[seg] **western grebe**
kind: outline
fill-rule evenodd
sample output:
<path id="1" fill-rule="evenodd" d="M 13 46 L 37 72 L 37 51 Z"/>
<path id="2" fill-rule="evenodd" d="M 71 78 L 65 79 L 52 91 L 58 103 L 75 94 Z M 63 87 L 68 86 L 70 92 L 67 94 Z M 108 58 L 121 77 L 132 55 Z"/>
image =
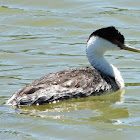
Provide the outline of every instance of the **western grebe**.
<path id="1" fill-rule="evenodd" d="M 33 105 L 37 104 L 38 105 L 43 104 L 50 103 L 54 101 L 67 99 L 81 97 L 86 97 L 92 95 L 99 95 L 103 93 L 104 92 L 112 91 L 116 91 L 123 88 L 124 86 L 124 82 L 120 73 L 117 68 L 110 64 L 108 62 L 103 56 L 106 51 L 115 50 L 120 50 L 122 49 L 140 53 L 140 51 L 125 44 L 125 40 L 123 35 L 114 27 L 110 26 L 111 27 L 107 27 L 99 29 L 93 32 L 89 37 L 87 44 L 86 50 L 88 59 L 90 63 L 95 69 L 89 68 L 80 68 L 65 70 L 58 72 L 49 74 L 39 79 L 28 85 L 14 94 L 6 101 L 6 104 L 11 105 Z"/>

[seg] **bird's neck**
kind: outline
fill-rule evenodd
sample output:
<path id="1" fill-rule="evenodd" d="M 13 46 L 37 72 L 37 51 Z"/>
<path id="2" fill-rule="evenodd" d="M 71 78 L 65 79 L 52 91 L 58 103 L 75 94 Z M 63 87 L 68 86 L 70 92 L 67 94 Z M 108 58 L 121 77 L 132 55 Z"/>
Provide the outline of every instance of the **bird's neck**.
<path id="1" fill-rule="evenodd" d="M 96 41 L 95 43 L 93 39 L 92 42 L 88 41 L 87 48 L 86 50 L 88 59 L 91 65 L 96 69 L 100 71 L 100 72 L 105 74 L 111 77 L 115 78 L 115 80 L 117 80 L 120 84 L 122 89 L 124 86 L 124 82 L 120 73 L 118 69 L 111 64 L 104 58 L 104 52 L 105 54 L 106 50 L 99 46 L 102 45 L 108 45 L 105 43 L 103 43 L 104 41 L 103 39 L 103 42 L 102 41 L 101 39 L 99 43 L 98 40 L 94 40 Z"/>

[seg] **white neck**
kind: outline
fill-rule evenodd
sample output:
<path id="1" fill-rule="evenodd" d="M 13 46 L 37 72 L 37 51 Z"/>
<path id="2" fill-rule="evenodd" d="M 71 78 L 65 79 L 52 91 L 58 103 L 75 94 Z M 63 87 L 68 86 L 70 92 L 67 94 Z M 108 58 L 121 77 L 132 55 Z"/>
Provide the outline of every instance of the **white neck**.
<path id="1" fill-rule="evenodd" d="M 104 53 L 109 50 L 119 50 L 119 47 L 118 47 L 114 44 L 102 38 L 95 36 L 94 36 L 90 38 L 87 44 L 87 50 L 86 48 L 87 56 L 91 65 L 96 69 L 105 74 L 115 78 L 116 81 L 120 83 L 122 89 L 124 86 L 124 82 L 120 73 L 118 69 L 112 65 L 110 64 L 109 63 L 104 57 Z"/>

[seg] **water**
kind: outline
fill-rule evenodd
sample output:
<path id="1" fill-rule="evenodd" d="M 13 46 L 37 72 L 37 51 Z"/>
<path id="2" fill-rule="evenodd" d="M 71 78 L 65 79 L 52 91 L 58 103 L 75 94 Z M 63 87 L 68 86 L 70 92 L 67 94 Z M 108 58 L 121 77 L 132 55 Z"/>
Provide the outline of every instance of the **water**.
<path id="1" fill-rule="evenodd" d="M 0 0 L 0 91 L 0 103 L 2 103 L 10 97 L 13 93 L 27 84 L 48 73 L 71 68 L 89 66 L 85 53 L 86 42 L 90 34 L 95 30 L 102 27 L 113 25 L 119 29 L 126 38 L 126 43 L 136 48 L 140 48 L 140 7 L 139 9 L 140 1 L 136 0 L 133 2 L 129 0 L 120 1 L 120 0 L 109 1 L 97 0 L 73 0 L 69 1 L 29 0 Z M 83 140 L 101 140 L 99 139 L 129 140 L 133 139 L 138 140 L 140 136 L 140 97 L 139 93 L 140 89 L 140 54 L 124 51 L 118 52 L 110 52 L 106 53 L 106 58 L 117 67 L 119 68 L 126 84 L 125 90 L 109 95 L 105 95 L 98 97 L 90 97 L 82 99 L 74 99 L 53 104 L 38 106 L 22 107 L 17 110 L 8 106 L 0 106 L 0 139 L 22 139 L 35 140 L 39 139 L 60 140 L 74 140 L 78 139 Z"/>

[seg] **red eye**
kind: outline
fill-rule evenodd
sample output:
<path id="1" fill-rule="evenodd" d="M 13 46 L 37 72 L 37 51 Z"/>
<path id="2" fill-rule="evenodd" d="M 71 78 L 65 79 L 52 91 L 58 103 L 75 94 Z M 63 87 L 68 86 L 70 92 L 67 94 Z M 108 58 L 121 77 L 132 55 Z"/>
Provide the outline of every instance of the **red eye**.
<path id="1" fill-rule="evenodd" d="M 115 44 L 119 44 L 119 41 L 117 40 L 114 41 Z"/>

